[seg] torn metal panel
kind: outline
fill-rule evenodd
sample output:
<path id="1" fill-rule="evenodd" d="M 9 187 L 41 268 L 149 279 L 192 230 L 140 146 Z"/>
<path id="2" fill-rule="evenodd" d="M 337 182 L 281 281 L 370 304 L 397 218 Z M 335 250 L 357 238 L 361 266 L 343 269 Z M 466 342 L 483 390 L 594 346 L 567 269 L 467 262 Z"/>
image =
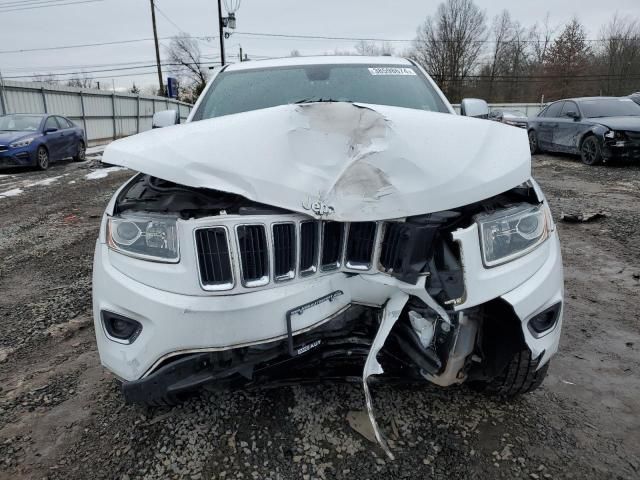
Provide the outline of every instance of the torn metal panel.
<path id="1" fill-rule="evenodd" d="M 226 116 L 150 131 L 114 142 L 105 150 L 104 161 L 109 164 L 120 165 L 186 186 L 209 188 L 240 195 L 248 199 L 321 218 L 342 221 L 365 221 L 389 219 L 440 211 L 475 202 L 496 195 L 528 180 L 530 176 L 530 156 L 523 132 L 497 123 L 445 114 L 396 107 L 335 102 L 281 106 Z"/>

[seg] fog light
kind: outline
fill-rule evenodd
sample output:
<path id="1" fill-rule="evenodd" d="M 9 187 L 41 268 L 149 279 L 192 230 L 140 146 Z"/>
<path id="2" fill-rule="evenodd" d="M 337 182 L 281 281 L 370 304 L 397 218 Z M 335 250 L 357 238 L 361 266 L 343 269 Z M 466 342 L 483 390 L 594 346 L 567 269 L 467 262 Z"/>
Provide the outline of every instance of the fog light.
<path id="1" fill-rule="evenodd" d="M 102 320 L 107 336 L 112 340 L 120 343 L 129 344 L 133 343 L 140 333 L 142 329 L 142 325 L 136 321 L 115 313 L 104 311 L 102 313 Z"/>
<path id="2" fill-rule="evenodd" d="M 559 318 L 559 314 L 561 310 L 561 301 L 531 318 L 528 323 L 528 327 L 533 336 L 537 338 L 542 337 L 552 329 L 554 328 Z"/>

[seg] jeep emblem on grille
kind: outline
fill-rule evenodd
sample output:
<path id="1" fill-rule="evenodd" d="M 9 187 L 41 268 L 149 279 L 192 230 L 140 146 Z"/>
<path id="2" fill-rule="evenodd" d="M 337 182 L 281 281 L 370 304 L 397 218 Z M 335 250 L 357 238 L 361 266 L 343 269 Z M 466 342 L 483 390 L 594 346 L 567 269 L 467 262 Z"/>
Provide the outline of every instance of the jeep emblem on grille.
<path id="1" fill-rule="evenodd" d="M 307 200 L 302 202 L 302 205 L 304 209 L 313 211 L 316 215 L 325 216 L 331 215 L 335 211 L 333 207 L 328 205 L 323 202 L 318 200 L 319 201 L 312 202 L 310 196 Z"/>

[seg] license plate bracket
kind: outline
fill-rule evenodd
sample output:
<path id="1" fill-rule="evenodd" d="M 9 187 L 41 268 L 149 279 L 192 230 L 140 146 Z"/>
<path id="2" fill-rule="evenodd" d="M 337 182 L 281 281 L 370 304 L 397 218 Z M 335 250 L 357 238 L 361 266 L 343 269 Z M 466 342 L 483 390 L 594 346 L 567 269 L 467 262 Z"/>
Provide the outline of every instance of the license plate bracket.
<path id="1" fill-rule="evenodd" d="M 293 357 L 298 355 L 297 351 L 294 347 L 292 321 L 295 316 L 299 316 L 309 309 L 327 302 L 331 302 L 336 298 L 344 294 L 343 290 L 336 290 L 317 299 L 289 310 L 286 313 L 286 320 L 288 347 L 289 355 Z"/>

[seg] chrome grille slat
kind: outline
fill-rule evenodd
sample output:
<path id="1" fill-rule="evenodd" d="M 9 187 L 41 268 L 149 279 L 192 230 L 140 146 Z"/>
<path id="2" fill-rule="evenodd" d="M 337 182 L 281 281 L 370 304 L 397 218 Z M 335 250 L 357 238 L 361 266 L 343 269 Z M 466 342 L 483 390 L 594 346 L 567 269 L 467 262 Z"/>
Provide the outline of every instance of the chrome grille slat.
<path id="1" fill-rule="evenodd" d="M 394 271 L 401 268 L 401 258 L 399 254 L 403 241 L 404 227 L 402 223 L 388 223 L 386 229 L 382 244 L 380 259 L 380 264 L 388 271 Z"/>
<path id="2" fill-rule="evenodd" d="M 371 267 L 375 244 L 376 234 L 376 222 L 354 222 L 349 225 L 349 229 L 346 250 L 346 267 L 351 269 L 362 270 L 367 270 Z"/>
<path id="3" fill-rule="evenodd" d="M 299 269 L 301 277 L 311 275 L 317 271 L 317 267 L 319 235 L 319 223 L 315 221 L 305 221 L 300 223 L 300 254 Z"/>
<path id="4" fill-rule="evenodd" d="M 276 281 L 281 281 L 293 279 L 295 275 L 295 263 L 296 259 L 295 238 L 295 223 L 278 223 L 272 225 L 273 244 L 274 277 Z"/>
<path id="5" fill-rule="evenodd" d="M 236 230 L 238 241 L 243 284 L 248 287 L 252 287 L 264 285 L 269 282 L 269 264 L 267 243 L 265 229 L 263 225 L 238 225 Z"/>
<path id="6" fill-rule="evenodd" d="M 323 271 L 334 270 L 340 267 L 340 260 L 342 256 L 344 237 L 344 224 L 339 222 L 327 221 L 323 223 L 321 262 L 321 267 Z"/>
<path id="7" fill-rule="evenodd" d="M 195 231 L 196 247 L 200 278 L 201 285 L 208 290 L 226 290 L 233 287 L 233 278 L 229 247 L 227 235 L 227 230 L 223 227 L 211 227 L 213 228 L 199 229 Z"/>

